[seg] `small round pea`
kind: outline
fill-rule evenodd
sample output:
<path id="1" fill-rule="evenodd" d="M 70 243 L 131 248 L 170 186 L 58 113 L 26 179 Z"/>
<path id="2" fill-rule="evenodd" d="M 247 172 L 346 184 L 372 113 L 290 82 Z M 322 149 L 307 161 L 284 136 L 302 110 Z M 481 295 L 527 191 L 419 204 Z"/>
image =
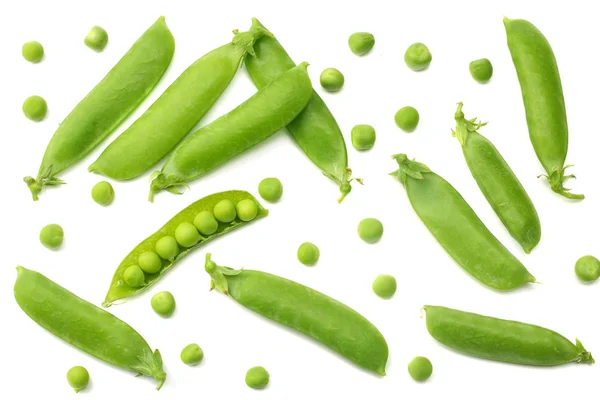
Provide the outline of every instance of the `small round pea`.
<path id="1" fill-rule="evenodd" d="M 37 63 L 43 59 L 44 53 L 44 48 L 39 42 L 35 41 L 30 41 L 23 44 L 22 49 L 22 56 L 28 61 L 32 63 Z"/>
<path id="2" fill-rule="evenodd" d="M 413 359 L 408 365 L 408 369 L 409 373 L 413 379 L 417 381 L 422 382 L 426 380 L 431 376 L 433 367 L 429 359 L 425 357 L 418 356 Z"/>
<path id="3" fill-rule="evenodd" d="M 318 260 L 320 256 L 320 251 L 318 247 L 312 243 L 308 242 L 303 242 L 299 247 L 297 251 L 297 257 L 299 261 L 303 264 L 307 266 L 311 266 L 315 264 Z"/>
<path id="4" fill-rule="evenodd" d="M 156 294 L 152 297 L 151 301 L 151 305 L 154 311 L 159 315 L 163 317 L 168 317 L 172 315 L 176 307 L 176 303 L 174 298 L 172 294 L 168 291 L 164 291 Z"/>
<path id="5" fill-rule="evenodd" d="M 187 365 L 194 366 L 199 364 L 202 360 L 204 356 L 203 351 L 197 343 L 193 343 L 184 347 L 181 352 L 180 357 L 183 363 Z"/>
<path id="6" fill-rule="evenodd" d="M 213 212 L 216 219 L 224 223 L 229 223 L 233 221 L 236 217 L 236 208 L 234 204 L 231 200 L 226 199 L 222 200 L 215 205 Z"/>
<path id="7" fill-rule="evenodd" d="M 45 100 L 39 96 L 35 95 L 27 98 L 24 102 L 22 106 L 22 110 L 26 117 L 31 120 L 37 122 L 42 120 L 45 118 L 47 111 L 47 104 Z"/>
<path id="8" fill-rule="evenodd" d="M 469 69 L 470 73 L 474 80 L 480 83 L 484 83 L 488 82 L 491 78 L 493 74 L 493 67 L 489 59 L 485 58 L 472 61 L 469 65 Z"/>
<path id="9" fill-rule="evenodd" d="M 205 210 L 198 213 L 194 219 L 193 224 L 201 234 L 206 236 L 214 234 L 218 228 L 218 222 L 210 211 Z"/>
<path id="10" fill-rule="evenodd" d="M 358 233 L 361 239 L 366 242 L 371 244 L 377 242 L 381 237 L 383 233 L 384 229 L 382 223 L 378 220 L 374 218 L 366 218 L 359 222 L 358 229 Z"/>
<path id="11" fill-rule="evenodd" d="M 272 202 L 276 202 L 280 199 L 282 195 L 283 189 L 282 185 L 279 179 L 273 177 L 264 179 L 259 183 L 258 190 L 259 194 L 265 201 Z"/>
<path id="12" fill-rule="evenodd" d="M 330 92 L 334 92 L 338 91 L 343 87 L 345 80 L 343 75 L 338 69 L 332 68 L 327 68 L 320 74 L 320 83 L 322 87 L 326 90 Z"/>
<path id="13" fill-rule="evenodd" d="M 391 298 L 395 294 L 397 287 L 396 279 L 390 275 L 382 274 L 377 277 L 372 284 L 372 288 L 375 294 L 380 297 L 386 299 Z"/>
<path id="14" fill-rule="evenodd" d="M 143 286 L 145 282 L 145 278 L 144 273 L 141 268 L 137 265 L 131 265 L 125 269 L 123 274 L 123 278 L 126 284 L 130 287 L 135 288 Z"/>
<path id="15" fill-rule="evenodd" d="M 166 260 L 172 260 L 176 257 L 179 252 L 179 246 L 176 239 L 171 236 L 164 236 L 156 242 L 155 249 L 156 253 L 162 258 Z"/>
<path id="16" fill-rule="evenodd" d="M 367 150 L 372 148 L 375 142 L 376 138 L 376 132 L 374 128 L 370 125 L 360 124 L 353 127 L 351 131 L 351 138 L 353 147 L 357 150 Z"/>
<path id="17" fill-rule="evenodd" d="M 115 196 L 113 187 L 109 182 L 105 181 L 101 181 L 96 184 L 92 189 L 91 195 L 93 199 L 97 204 L 104 205 L 109 205 L 113 200 Z"/>
<path id="18" fill-rule="evenodd" d="M 246 374 L 245 381 L 247 385 L 251 388 L 256 389 L 261 389 L 267 386 L 269 382 L 270 376 L 268 372 L 264 367 L 260 366 L 256 366 L 249 369 Z"/>
<path id="19" fill-rule="evenodd" d="M 98 52 L 102 51 L 105 47 L 108 41 L 108 35 L 106 31 L 102 27 L 98 26 L 93 26 L 89 32 L 86 36 L 84 40 L 84 44 L 93 50 Z"/>
<path id="20" fill-rule="evenodd" d="M 600 275 L 600 261 L 592 255 L 587 255 L 582 257 L 576 262 L 575 267 L 575 273 L 579 279 L 585 282 L 590 282 L 594 281 L 598 279 Z"/>
<path id="21" fill-rule="evenodd" d="M 356 55 L 362 56 L 368 53 L 373 47 L 375 43 L 374 37 L 371 33 L 365 32 L 356 32 L 351 35 L 348 40 L 348 44 L 351 51 Z"/>
<path id="22" fill-rule="evenodd" d="M 255 201 L 248 199 L 244 199 L 237 203 L 236 207 L 236 211 L 239 218 L 243 221 L 249 221 L 253 220 L 256 216 L 258 212 L 258 208 Z"/>
<path id="23" fill-rule="evenodd" d="M 411 132 L 415 130 L 419 122 L 420 118 L 418 111 L 414 107 L 410 106 L 406 106 L 399 109 L 395 115 L 395 122 L 398 127 L 406 132 Z"/>
<path id="24" fill-rule="evenodd" d="M 200 235 L 198 231 L 195 226 L 188 222 L 183 222 L 176 227 L 175 234 L 175 238 L 178 243 L 182 246 L 188 248 L 194 246 L 200 239 Z"/>
<path id="25" fill-rule="evenodd" d="M 75 366 L 70 369 L 67 373 L 67 379 L 69 384 L 75 391 L 77 393 L 84 389 L 88 386 L 90 377 L 88 371 L 84 367 L 80 366 Z"/>
<path id="26" fill-rule="evenodd" d="M 152 251 L 146 251 L 141 254 L 138 258 L 138 264 L 141 269 L 145 272 L 149 274 L 154 274 L 160 271 L 161 267 L 162 267 L 162 263 L 158 254 Z"/>
<path id="27" fill-rule="evenodd" d="M 418 42 L 409 46 L 405 53 L 404 58 L 405 62 L 409 68 L 415 71 L 419 71 L 424 69 L 428 67 L 432 60 L 432 55 L 430 51 L 425 44 Z"/>
<path id="28" fill-rule="evenodd" d="M 39 238 L 41 243 L 46 247 L 52 250 L 56 250 L 62 245 L 64 237 L 64 233 L 63 229 L 60 225 L 56 224 L 49 224 L 42 228 L 40 232 Z"/>

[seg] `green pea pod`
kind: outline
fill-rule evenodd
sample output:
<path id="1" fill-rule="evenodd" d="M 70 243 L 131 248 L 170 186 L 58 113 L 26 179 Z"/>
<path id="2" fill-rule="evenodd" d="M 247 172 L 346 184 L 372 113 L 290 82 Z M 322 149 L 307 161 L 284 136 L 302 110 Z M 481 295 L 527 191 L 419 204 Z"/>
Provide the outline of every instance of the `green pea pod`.
<path id="1" fill-rule="evenodd" d="M 153 274 L 145 274 L 144 284 L 139 287 L 132 287 L 126 284 L 124 278 L 125 269 L 133 265 L 137 265 L 139 256 L 146 252 L 154 252 L 159 239 L 167 236 L 174 237 L 176 229 L 181 223 L 186 222 L 192 223 L 200 211 L 208 211 L 212 212 L 216 204 L 223 200 L 230 200 L 235 204 L 247 199 L 253 200 L 257 204 L 258 212 L 254 219 L 258 219 L 268 215 L 268 211 L 250 194 L 244 191 L 235 190 L 212 194 L 191 204 L 176 215 L 157 231 L 137 245 L 122 261 L 115 272 L 109 289 L 102 307 L 109 307 L 117 301 L 126 299 L 145 291 L 154 284 L 173 268 L 182 258 L 207 242 L 247 224 L 252 221 L 243 221 L 238 218 L 229 223 L 219 222 L 217 230 L 213 234 L 206 236 L 201 236 L 199 241 L 193 246 L 186 248 L 180 246 L 176 256 L 171 259 L 162 259 L 160 270 Z"/>
<path id="2" fill-rule="evenodd" d="M 565 171 L 570 165 L 564 166 L 568 149 L 568 127 L 565 103 L 559 71 L 553 51 L 545 36 L 530 22 L 520 19 L 513 20 L 504 18 L 508 46 L 520 83 L 529 132 L 529 136 L 537 156 L 547 173 L 546 176 L 553 191 L 567 198 L 579 200 L 584 199 L 584 195 L 570 193 L 570 189 L 564 188 L 564 182 L 575 175 L 565 175 Z"/>
<path id="3" fill-rule="evenodd" d="M 320 96 L 313 90 L 312 96 L 306 107 L 292 122 L 287 125 L 287 129 L 300 148 L 314 164 L 322 170 L 323 174 L 339 185 L 342 194 L 339 200 L 340 203 L 351 190 L 351 171 L 348 166 L 347 148 L 341 131 L 334 117 Z M 261 89 L 285 72 L 296 65 L 276 38 L 264 36 L 255 43 L 255 54 L 250 54 L 246 56 L 245 64 L 250 76 L 257 88 Z M 251 29 L 266 29 L 257 19 L 253 17 Z M 362 179 L 354 178 L 358 182 L 362 184 Z"/>
<path id="4" fill-rule="evenodd" d="M 455 114 L 456 129 L 453 133 L 458 139 L 462 147 L 464 156 L 471 173 L 485 197 L 511 235 L 522 247 L 527 254 L 539 243 L 541 235 L 541 227 L 537 212 L 530 198 L 510 167 L 496 148 L 489 140 L 476 131 L 486 123 L 476 122 L 475 118 L 467 121 L 462 110 L 463 104 L 458 102 L 458 108 Z"/>
<path id="5" fill-rule="evenodd" d="M 434 173 L 426 165 L 411 160 L 403 153 L 394 156 L 400 168 L 394 173 L 398 178 L 406 190 L 410 203 L 421 220 L 448 254 L 467 272 L 480 282 L 492 288 L 503 291 L 513 290 L 527 283 L 536 282 L 534 278 L 517 258 L 509 252 L 487 228 L 456 189 L 440 176 Z"/>
<path id="6" fill-rule="evenodd" d="M 165 72 L 171 61 L 175 46 L 173 37 L 166 24 L 164 17 L 160 17 L 136 42 L 95 88 L 77 105 L 60 125 L 48 145 L 36 179 L 28 176 L 24 178 L 32 194 L 34 200 L 38 200 L 38 196 L 44 186 L 54 186 L 66 183 L 55 176 L 83 158 L 98 145 L 127 118 L 153 89 Z"/>
<path id="7" fill-rule="evenodd" d="M 444 307 L 424 305 L 427 328 L 431 336 L 441 343 L 457 351 L 474 357 L 503 362 L 535 366 L 554 366 L 572 362 L 593 364 L 594 360 L 590 352 L 586 351 L 578 339 L 575 345 L 563 336 L 551 330 L 541 327 L 520 322 L 500 319 L 452 309 Z"/>
<path id="8" fill-rule="evenodd" d="M 184 137 L 203 117 L 211 108 L 231 82 L 242 62 L 246 54 L 254 54 L 253 47 L 256 40 L 264 35 L 271 35 L 266 29 L 254 28 L 247 32 L 238 33 L 235 40 L 210 52 L 199 59 L 184 71 L 154 103 L 146 112 L 105 149 L 98 159 L 87 169 L 91 172 L 96 172 L 118 180 L 127 180 L 139 176 L 157 163 L 177 145 Z"/>
<path id="9" fill-rule="evenodd" d="M 62 340 L 97 358 L 118 367 L 136 372 L 141 375 L 153 377 L 158 383 L 157 390 L 161 388 L 167 376 L 163 369 L 162 357 L 157 349 L 153 352 L 142 336 L 126 323 L 109 313 L 80 298 L 39 273 L 19 266 L 17 278 L 14 288 L 14 296 L 21 309 L 33 320 L 42 327 Z"/>
<path id="10" fill-rule="evenodd" d="M 188 182 L 204 175 L 220 165 L 241 154 L 272 135 L 292 121 L 308 103 L 312 90 L 310 79 L 307 73 L 307 63 L 302 63 L 285 73 L 227 114 L 191 134 L 173 151 L 160 171 L 155 172 L 152 178 L 149 200 L 152 201 L 155 193 L 166 190 L 179 195 Z"/>
<path id="11" fill-rule="evenodd" d="M 300 332 L 318 341 L 359 366 L 384 376 L 388 355 L 388 347 L 384 337 L 374 325 L 361 315 L 347 306 L 317 291 L 292 281 L 265 272 L 249 270 L 239 270 L 218 266 L 211 260 L 211 255 L 207 253 L 205 268 L 211 277 L 211 287 L 229 296 L 245 307 L 269 319 Z"/>

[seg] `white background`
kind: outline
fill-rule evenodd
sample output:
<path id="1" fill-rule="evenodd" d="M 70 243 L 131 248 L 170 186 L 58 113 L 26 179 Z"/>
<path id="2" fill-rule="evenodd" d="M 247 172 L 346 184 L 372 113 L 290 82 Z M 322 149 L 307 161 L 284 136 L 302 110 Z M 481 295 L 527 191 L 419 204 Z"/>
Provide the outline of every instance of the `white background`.
<path id="1" fill-rule="evenodd" d="M 425 304 L 437 304 L 547 326 L 573 340 L 578 336 L 589 351 L 600 352 L 598 284 L 582 285 L 575 277 L 572 266 L 581 255 L 599 253 L 596 226 L 599 220 L 598 149 L 598 103 L 593 100 L 600 82 L 597 42 L 600 30 L 591 2 L 457 1 L 330 2 L 184 1 L 2 1 L 0 32 L 0 107 L 2 119 L 0 232 L 2 253 L 0 272 L 2 398 L 21 399 L 35 398 L 68 399 L 74 395 L 64 376 L 73 365 L 86 365 L 91 375 L 91 386 L 76 398 L 103 399 L 233 399 L 377 398 L 436 399 L 443 397 L 480 398 L 580 396 L 597 390 L 598 366 L 574 365 L 552 368 L 532 368 L 488 362 L 459 355 L 439 345 L 428 335 L 419 310 Z M 117 199 L 106 209 L 92 202 L 89 190 L 101 178 L 86 171 L 107 144 L 135 120 L 189 64 L 208 51 L 231 40 L 231 29 L 248 29 L 252 15 L 257 17 L 279 38 L 296 62 L 309 61 L 314 84 L 325 67 L 338 67 L 347 79 L 342 92 L 323 95 L 346 136 L 351 167 L 366 183 L 355 188 L 342 205 L 336 204 L 337 188 L 318 171 L 284 132 L 276 135 L 243 156 L 194 183 L 184 195 L 159 194 L 153 204 L 146 202 L 149 174 L 129 183 L 113 182 Z M 161 392 L 155 392 L 153 382 L 99 361 L 58 340 L 31 321 L 16 305 L 12 293 L 17 264 L 35 269 L 94 304 L 101 304 L 117 264 L 133 247 L 188 204 L 208 194 L 227 189 L 245 189 L 255 194 L 259 180 L 275 175 L 284 183 L 284 196 L 278 204 L 269 205 L 270 217 L 211 243 L 190 256 L 148 292 L 109 310 L 136 328 L 154 348 L 161 349 L 169 377 Z M 301 282 L 344 302 L 369 318 L 384 334 L 391 350 L 387 377 L 381 378 L 359 369 L 310 340 L 267 321 L 215 292 L 208 293 L 209 279 L 203 268 L 204 256 L 209 250 L 219 264 L 264 270 Z M 46 145 L 62 119 L 160 15 L 164 15 L 177 43 L 174 59 L 157 88 L 109 139 L 75 167 L 60 176 L 69 184 L 43 193 L 35 204 L 21 178 L 36 174 Z M 475 282 L 448 257 L 415 215 L 400 184 L 386 174 L 396 168 L 389 155 L 403 151 L 432 167 L 459 190 L 490 229 L 542 283 L 502 295 Z M 588 196 L 582 203 L 572 203 L 551 192 L 545 181 L 535 177 L 543 171 L 530 145 L 517 78 L 506 45 L 502 17 L 530 19 L 548 38 L 558 59 L 568 111 L 570 134 L 569 163 L 575 163 L 573 189 Z M 492 140 L 511 165 L 535 203 L 543 226 L 542 241 L 532 254 L 526 256 L 497 219 L 470 175 L 457 142 L 451 135 L 455 103 L 463 100 L 466 115 L 491 122 L 481 132 Z M 243 68 L 227 91 L 201 123 L 207 124 L 256 92 Z M 403 63 L 403 51 L 416 40 L 426 43 L 434 55 L 430 69 L 420 73 L 411 72 Z M 378 140 L 371 151 L 359 153 L 349 145 L 350 128 L 362 122 L 375 126 Z M 357 223 L 364 217 L 378 217 L 386 227 L 382 240 L 373 246 L 363 243 L 356 234 Z M 50 106 L 47 118 L 38 124 L 27 120 L 20 111 L 23 100 L 33 94 L 44 96 Z M 38 241 L 39 230 L 49 222 L 63 225 L 66 237 L 63 248 L 55 253 L 44 248 Z M 162 290 L 172 291 L 179 307 L 171 319 L 160 319 L 149 306 L 151 295 Z M 415 355 L 429 356 L 435 366 L 433 376 L 425 385 L 412 381 L 405 368 Z M 405 134 L 394 125 L 395 110 L 410 103 L 421 112 L 421 122 L 416 132 Z M 347 47 L 347 37 L 355 31 L 371 31 L 377 43 L 368 57 L 355 57 Z M 487 56 L 494 65 L 494 79 L 487 85 L 476 84 L 468 74 L 469 61 Z M 397 276 L 398 294 L 387 302 L 371 292 L 372 280 L 382 272 Z M 244 385 L 245 370 L 254 365 L 263 365 L 271 372 L 271 383 L 265 391 L 253 391 Z M 322 249 L 319 265 L 307 269 L 295 259 L 298 244 L 311 240 Z M 106 51 L 96 54 L 82 43 L 92 25 L 104 26 L 110 37 Z M 201 365 L 192 369 L 179 361 L 179 351 L 189 342 L 198 342 L 207 354 Z M 22 43 L 39 39 L 47 53 L 41 64 L 29 64 L 20 55 Z"/>

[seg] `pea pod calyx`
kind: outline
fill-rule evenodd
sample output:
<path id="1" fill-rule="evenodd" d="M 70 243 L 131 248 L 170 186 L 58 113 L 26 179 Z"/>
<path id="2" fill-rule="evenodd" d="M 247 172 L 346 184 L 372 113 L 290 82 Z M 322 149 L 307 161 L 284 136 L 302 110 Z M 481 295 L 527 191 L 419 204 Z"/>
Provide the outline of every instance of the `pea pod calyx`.
<path id="1" fill-rule="evenodd" d="M 323 172 L 323 176 L 324 175 L 332 180 L 338 184 L 340 189 L 341 195 L 338 199 L 338 203 L 341 203 L 345 198 L 352 190 L 351 182 L 355 181 L 362 185 L 364 184 L 363 178 L 351 178 L 352 172 L 351 168 L 347 168 L 343 175 L 342 179 L 337 178 L 336 176 L 327 172 Z"/>
<path id="2" fill-rule="evenodd" d="M 37 180 L 29 175 L 23 179 L 26 184 L 31 192 L 34 201 L 39 200 L 39 196 L 44 186 L 55 186 L 63 184 L 66 184 L 66 182 L 52 175 L 52 166 L 49 166 L 44 172 Z"/>
<path id="3" fill-rule="evenodd" d="M 570 179 L 574 179 L 577 177 L 573 174 L 565 175 L 565 170 L 574 165 L 570 164 L 560 168 L 555 168 L 549 175 L 543 174 L 538 176 L 538 178 L 543 177 L 547 178 L 552 190 L 557 193 L 569 199 L 576 200 L 582 200 L 586 197 L 582 194 L 575 194 L 570 192 L 571 189 L 564 187 L 564 182 Z"/>
<path id="4" fill-rule="evenodd" d="M 391 156 L 397 162 L 399 167 L 397 171 L 392 172 L 390 175 L 397 176 L 401 183 L 405 186 L 408 177 L 419 180 L 424 180 L 423 173 L 428 173 L 432 171 L 425 164 L 418 162 L 414 160 L 410 160 L 407 155 L 402 153 Z"/>
<path id="5" fill-rule="evenodd" d="M 229 267 L 225 267 L 217 265 L 211 258 L 211 253 L 207 253 L 205 260 L 205 268 L 206 272 L 210 275 L 211 281 L 210 290 L 216 289 L 218 291 L 228 296 L 228 283 L 225 276 L 232 276 L 239 275 L 243 270 L 236 270 Z"/>
<path id="6" fill-rule="evenodd" d="M 474 132 L 488 123 L 479 121 L 475 118 L 467 120 L 462 110 L 463 106 L 462 102 L 457 103 L 457 104 L 457 109 L 454 117 L 456 121 L 456 130 L 452 130 L 452 135 L 458 139 L 459 143 L 463 146 L 466 144 L 470 132 Z"/>

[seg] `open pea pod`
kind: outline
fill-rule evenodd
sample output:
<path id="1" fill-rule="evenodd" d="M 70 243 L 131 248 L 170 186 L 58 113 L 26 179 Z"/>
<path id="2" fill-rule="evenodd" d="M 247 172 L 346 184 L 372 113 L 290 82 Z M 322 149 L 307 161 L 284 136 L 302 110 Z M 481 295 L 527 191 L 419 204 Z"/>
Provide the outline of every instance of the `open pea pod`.
<path id="1" fill-rule="evenodd" d="M 258 210 L 254 220 L 268 215 L 268 211 L 249 192 L 235 190 L 212 194 L 193 203 L 181 211 L 158 230 L 140 243 L 125 257 L 118 267 L 113 277 L 109 290 L 103 303 L 103 307 L 108 307 L 116 302 L 136 295 L 146 290 L 160 279 L 174 267 L 178 261 L 208 241 L 248 224 L 253 221 L 242 221 L 237 217 L 229 223 L 218 222 L 218 228 L 213 234 L 205 236 L 200 234 L 200 239 L 195 245 L 185 248 L 180 245 L 177 255 L 171 259 L 161 259 L 162 264 L 158 272 L 152 274 L 144 273 L 144 283 L 138 287 L 129 286 L 125 281 L 124 276 L 125 270 L 132 265 L 137 265 L 139 256 L 146 252 L 154 252 L 158 240 L 166 236 L 174 237 L 176 228 L 183 222 L 192 223 L 197 214 L 203 211 L 208 211 L 212 212 L 216 204 L 223 200 L 229 200 L 235 204 L 243 200 L 249 199 L 255 202 Z"/>

